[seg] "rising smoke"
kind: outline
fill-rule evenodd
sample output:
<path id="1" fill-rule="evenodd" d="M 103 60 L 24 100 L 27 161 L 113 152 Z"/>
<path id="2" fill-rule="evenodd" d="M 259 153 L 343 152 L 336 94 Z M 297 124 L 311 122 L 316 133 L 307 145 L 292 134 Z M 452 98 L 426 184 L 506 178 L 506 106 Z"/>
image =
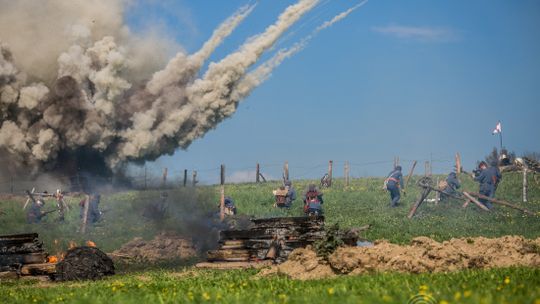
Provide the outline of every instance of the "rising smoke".
<path id="1" fill-rule="evenodd" d="M 317 6 L 320 0 L 301 0 L 285 9 L 273 24 L 218 62 L 211 62 L 206 71 L 200 71 L 212 53 L 254 9 L 255 5 L 244 6 L 217 27 L 207 42 L 195 54 L 178 53 L 166 64 L 167 50 L 173 47 L 167 40 L 155 35 L 140 36 L 133 34 L 123 22 L 126 0 L 73 1 L 53 0 L 36 2 L 31 0 L 15 1 L 0 0 L 0 155 L 9 165 L 30 168 L 35 172 L 65 170 L 69 171 L 89 169 L 111 172 L 129 161 L 151 160 L 189 145 L 236 111 L 239 102 L 264 80 L 281 61 L 304 47 L 305 41 L 287 50 L 281 50 L 269 61 L 250 72 L 250 68 L 273 46 L 280 37 L 304 15 Z M 316 28 L 317 32 L 346 16 L 349 12 Z"/>

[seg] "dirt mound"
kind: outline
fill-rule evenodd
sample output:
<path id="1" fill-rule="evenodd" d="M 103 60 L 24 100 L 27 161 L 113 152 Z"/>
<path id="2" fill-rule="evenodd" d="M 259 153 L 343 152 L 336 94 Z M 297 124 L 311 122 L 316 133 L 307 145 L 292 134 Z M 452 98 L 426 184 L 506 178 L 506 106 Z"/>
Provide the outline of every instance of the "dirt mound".
<path id="1" fill-rule="evenodd" d="M 110 254 L 114 257 L 126 257 L 131 259 L 149 262 L 156 262 L 170 260 L 191 258 L 197 256 L 197 251 L 192 242 L 177 235 L 165 234 L 159 234 L 153 239 L 149 241 L 144 240 L 138 237 L 125 244 L 119 249 Z"/>
<path id="2" fill-rule="evenodd" d="M 303 249 L 295 250 L 290 256 L 288 261 L 261 272 L 261 276 L 276 273 L 283 273 L 297 279 L 309 279 L 322 278 L 338 274 L 358 274 L 379 271 L 395 271 L 416 273 L 427 272 L 442 272 L 473 268 L 484 268 L 518 266 L 540 267 L 540 238 L 529 240 L 519 236 L 506 236 L 499 238 L 491 239 L 482 237 L 472 238 L 453 239 L 441 243 L 426 237 L 418 237 L 412 240 L 410 245 L 399 245 L 390 243 L 386 241 L 378 241 L 371 247 L 341 247 L 329 257 L 327 261 L 320 260 L 311 249 Z"/>

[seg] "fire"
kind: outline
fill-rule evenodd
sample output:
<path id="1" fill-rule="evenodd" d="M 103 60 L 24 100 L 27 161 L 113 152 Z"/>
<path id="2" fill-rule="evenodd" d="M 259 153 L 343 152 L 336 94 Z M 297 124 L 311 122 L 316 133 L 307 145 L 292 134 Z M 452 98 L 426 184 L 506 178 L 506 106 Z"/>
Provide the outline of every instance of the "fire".
<path id="1" fill-rule="evenodd" d="M 47 263 L 57 263 L 58 261 L 58 257 L 54 255 L 50 256 L 48 256 L 47 259 Z"/>
<path id="2" fill-rule="evenodd" d="M 96 245 L 93 241 L 89 240 L 87 240 L 86 243 L 87 246 L 92 247 L 96 247 Z"/>

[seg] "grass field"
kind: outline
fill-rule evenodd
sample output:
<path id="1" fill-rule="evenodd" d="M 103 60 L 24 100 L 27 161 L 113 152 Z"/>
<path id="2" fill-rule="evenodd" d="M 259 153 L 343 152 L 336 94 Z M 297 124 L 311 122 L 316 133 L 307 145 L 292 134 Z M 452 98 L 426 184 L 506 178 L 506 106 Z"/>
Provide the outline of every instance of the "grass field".
<path id="1" fill-rule="evenodd" d="M 431 294 L 437 303 L 540 303 L 540 272 L 538 268 L 520 268 L 466 271 L 444 274 L 424 274 L 420 275 L 392 273 L 376 274 L 304 282 L 296 281 L 283 277 L 257 278 L 254 271 L 229 271 L 221 272 L 194 270 L 185 271 L 183 263 L 168 265 L 156 265 L 147 270 L 136 267 L 120 267 L 121 274 L 100 282 L 48 284 L 28 282 L 2 282 L 0 286 L 0 303 L 43 303 L 66 302 L 91 303 L 140 303 L 214 302 L 233 303 L 241 302 L 274 303 L 290 302 L 341 303 L 406 303 L 410 297 L 419 293 Z M 327 223 L 339 223 L 342 228 L 372 224 L 364 236 L 371 240 L 384 238 L 397 243 L 408 243 L 412 237 L 423 235 L 444 241 L 453 237 L 519 235 L 529 238 L 540 238 L 540 219 L 536 216 L 525 216 L 519 211 L 497 206 L 493 212 L 484 212 L 473 206 L 463 209 L 460 202 L 422 205 L 413 221 L 406 218 L 409 207 L 420 193 L 413 178 L 399 208 L 390 208 L 388 194 L 381 189 L 382 178 L 352 179 L 351 185 L 345 189 L 341 180 L 336 180 L 332 189 L 323 189 Z M 38 225 L 24 224 L 23 198 L 12 198 L 0 202 L 0 208 L 7 214 L 0 217 L 0 234 L 37 231 L 50 252 L 64 249 L 71 239 L 81 243 L 89 239 L 95 241 L 102 250 L 110 252 L 136 236 L 150 238 L 161 230 L 173 230 L 188 235 L 192 234 L 197 221 L 209 222 L 208 214 L 217 207 L 218 194 L 217 187 L 200 187 L 195 192 L 190 189 L 170 191 L 170 203 L 177 212 L 175 217 L 158 223 L 143 220 L 140 215 L 141 208 L 146 202 L 159 199 L 159 191 L 133 191 L 104 195 L 101 208 L 107 211 L 102 222 L 82 236 L 76 231 L 79 225 L 77 199 L 69 203 L 75 207 L 68 214 L 65 224 L 54 223 L 54 215 Z M 257 217 L 302 215 L 301 201 L 297 201 L 290 210 L 279 210 L 272 208 L 273 199 L 271 192 L 279 183 L 226 185 L 226 191 L 235 201 L 241 215 Z M 540 186 L 531 179 L 528 203 L 521 203 L 521 174 L 507 173 L 504 177 L 496 195 L 536 212 L 540 211 Z M 470 177 L 463 175 L 461 179 L 466 190 L 477 191 L 477 186 Z M 296 181 L 294 185 L 300 194 L 311 181 Z"/>

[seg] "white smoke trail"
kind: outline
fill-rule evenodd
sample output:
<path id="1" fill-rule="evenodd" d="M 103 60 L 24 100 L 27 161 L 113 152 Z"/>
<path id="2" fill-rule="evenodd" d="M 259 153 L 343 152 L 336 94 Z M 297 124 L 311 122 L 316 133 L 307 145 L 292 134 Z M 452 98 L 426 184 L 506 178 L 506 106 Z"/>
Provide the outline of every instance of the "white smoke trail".
<path id="1" fill-rule="evenodd" d="M 232 94 L 232 99 L 237 100 L 241 100 L 248 96 L 254 88 L 258 86 L 263 82 L 268 79 L 274 69 L 280 65 L 283 61 L 304 49 L 311 39 L 312 39 L 321 31 L 344 19 L 354 11 L 368 2 L 368 0 L 365 0 L 326 21 L 319 26 L 309 35 L 293 45 L 292 47 L 279 50 L 273 57 L 260 65 L 254 70 L 245 75 L 235 88 Z"/>

